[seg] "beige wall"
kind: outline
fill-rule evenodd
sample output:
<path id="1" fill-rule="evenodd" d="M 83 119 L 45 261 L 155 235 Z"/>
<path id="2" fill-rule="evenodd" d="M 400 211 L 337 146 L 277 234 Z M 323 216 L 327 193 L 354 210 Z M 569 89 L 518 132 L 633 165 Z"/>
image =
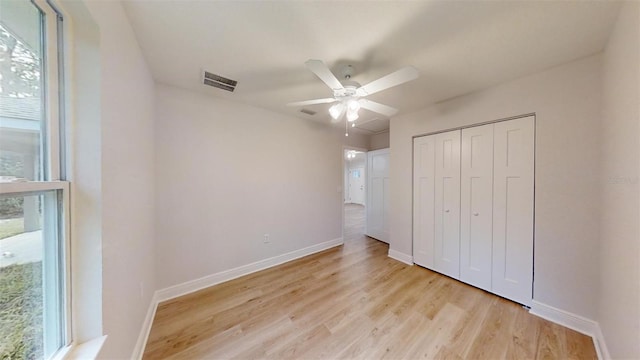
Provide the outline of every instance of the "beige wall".
<path id="1" fill-rule="evenodd" d="M 99 2 L 87 1 L 86 6 L 100 28 L 100 60 L 101 124 L 101 158 L 93 160 L 101 163 L 102 179 L 102 227 L 93 230 L 102 233 L 102 274 L 103 332 L 109 337 L 99 356 L 106 359 L 119 359 L 130 358 L 155 289 L 154 190 L 154 83 L 120 2 Z"/>
<path id="2" fill-rule="evenodd" d="M 389 148 L 390 142 L 390 136 L 389 131 L 387 131 L 382 133 L 376 134 L 370 136 L 369 150 L 376 150 L 380 149 Z"/>
<path id="3" fill-rule="evenodd" d="M 532 75 L 435 105 L 425 110 L 391 119 L 391 249 L 408 255 L 412 255 L 412 136 L 450 128 L 530 113 L 536 113 L 535 271 L 534 300 L 592 319 L 596 318 L 598 238 L 599 230 L 599 173 L 600 140 L 601 56 L 593 56 Z"/>
<path id="4" fill-rule="evenodd" d="M 640 358 L 640 216 L 639 208 L 640 200 L 639 183 L 640 123 L 640 4 L 629 2 L 622 7 L 618 21 L 613 31 L 604 54 L 602 132 L 602 180 L 601 229 L 599 254 L 600 282 L 598 317 L 606 343 L 612 358 Z"/>
<path id="5" fill-rule="evenodd" d="M 201 94 L 164 85 L 157 85 L 156 153 L 158 258 L 156 266 L 158 285 L 162 288 L 234 268 L 341 237 L 343 170 L 343 144 L 366 149 L 369 138 L 352 133 L 347 139 L 340 129 Z M 270 234 L 270 243 L 263 244 L 264 233 Z"/>

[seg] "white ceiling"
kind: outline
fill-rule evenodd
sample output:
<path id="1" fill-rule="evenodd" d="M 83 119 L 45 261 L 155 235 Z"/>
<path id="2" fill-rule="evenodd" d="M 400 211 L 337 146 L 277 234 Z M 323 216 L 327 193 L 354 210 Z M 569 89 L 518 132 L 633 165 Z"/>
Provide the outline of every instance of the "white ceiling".
<path id="1" fill-rule="evenodd" d="M 294 101 L 331 97 L 331 91 L 303 65 L 307 59 L 322 59 L 336 75 L 343 64 L 351 64 L 356 68 L 352 80 L 365 84 L 407 65 L 414 65 L 422 76 L 412 82 L 369 96 L 374 100 L 400 109 L 400 114 L 410 112 L 438 102 L 599 52 L 604 48 L 619 8 L 619 3 L 602 1 L 482 1 L 364 2 L 360 1 L 128 1 L 125 7 L 138 39 L 156 81 L 296 116 L 302 119 L 313 119 L 329 123 L 328 105 L 313 105 L 305 108 L 319 112 L 311 117 L 284 105 Z M 235 92 L 231 93 L 202 85 L 200 77 L 202 69 L 239 81 Z M 377 114 L 361 110 L 362 131 L 369 133 L 383 131 L 388 128 L 388 120 Z"/>

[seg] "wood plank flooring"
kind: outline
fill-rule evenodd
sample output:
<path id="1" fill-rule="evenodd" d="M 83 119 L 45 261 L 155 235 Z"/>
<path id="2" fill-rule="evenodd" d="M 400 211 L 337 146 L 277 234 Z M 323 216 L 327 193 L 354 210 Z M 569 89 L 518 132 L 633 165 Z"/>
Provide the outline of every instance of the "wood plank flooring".
<path id="1" fill-rule="evenodd" d="M 158 308 L 144 354 L 144 359 L 428 359 L 595 359 L 596 355 L 591 338 L 532 315 L 519 305 L 417 266 L 409 266 L 389 258 L 387 245 L 362 235 L 364 227 L 364 213 L 362 205 L 346 205 L 345 245 L 338 247 L 162 303 Z"/>

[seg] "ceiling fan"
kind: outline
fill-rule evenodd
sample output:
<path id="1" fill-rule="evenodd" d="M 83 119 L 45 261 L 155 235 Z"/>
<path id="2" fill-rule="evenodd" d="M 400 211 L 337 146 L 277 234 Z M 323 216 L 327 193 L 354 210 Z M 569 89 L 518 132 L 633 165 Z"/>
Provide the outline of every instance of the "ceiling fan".
<path id="1" fill-rule="evenodd" d="M 344 79 L 341 83 L 338 79 L 322 61 L 311 59 L 305 62 L 306 67 L 310 70 L 333 91 L 333 98 L 328 98 L 309 100 L 290 103 L 286 105 L 295 107 L 302 106 L 320 104 L 325 104 L 338 102 L 329 108 L 329 113 L 334 121 L 338 121 L 345 113 L 347 120 L 345 124 L 347 130 L 345 134 L 348 137 L 348 123 L 352 123 L 355 127 L 355 121 L 359 118 L 358 111 L 362 108 L 381 114 L 388 117 L 395 115 L 398 111 L 398 109 L 366 99 L 366 96 L 379 92 L 415 79 L 420 75 L 416 69 L 410 65 L 362 86 L 357 82 L 350 80 L 353 72 L 353 67 L 349 65 L 345 66 L 341 71 Z"/>

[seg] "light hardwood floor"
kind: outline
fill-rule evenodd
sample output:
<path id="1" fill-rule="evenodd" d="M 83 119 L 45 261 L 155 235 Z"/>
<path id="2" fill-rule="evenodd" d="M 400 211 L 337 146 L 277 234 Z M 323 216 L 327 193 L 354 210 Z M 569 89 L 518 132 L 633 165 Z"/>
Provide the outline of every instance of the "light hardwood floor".
<path id="1" fill-rule="evenodd" d="M 362 206 L 346 205 L 345 245 L 338 247 L 162 303 L 158 308 L 144 355 L 144 359 L 225 359 L 229 358 L 308 359 L 318 358 L 403 359 L 433 358 L 452 359 L 570 359 L 596 359 L 592 338 L 531 315 L 519 305 L 417 266 L 409 266 L 387 257 L 388 245 L 363 236 L 364 215 Z"/>

